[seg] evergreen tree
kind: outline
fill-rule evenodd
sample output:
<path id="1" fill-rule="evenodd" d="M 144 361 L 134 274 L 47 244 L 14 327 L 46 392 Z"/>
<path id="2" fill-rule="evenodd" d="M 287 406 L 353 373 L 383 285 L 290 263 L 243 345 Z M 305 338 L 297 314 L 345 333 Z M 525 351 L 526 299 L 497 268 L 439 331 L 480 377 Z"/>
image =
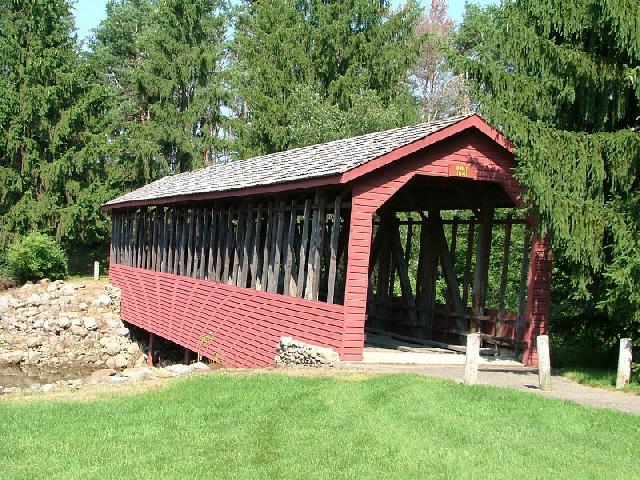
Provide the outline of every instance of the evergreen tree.
<path id="1" fill-rule="evenodd" d="M 127 178 L 122 179 L 124 188 L 133 188 L 167 173 L 186 171 L 225 155 L 223 142 L 220 137 L 224 122 L 222 111 L 226 93 L 222 69 L 225 56 L 224 37 L 227 26 L 224 4 L 217 0 L 124 0 L 112 1 L 107 6 L 107 16 L 97 29 L 91 47 L 90 62 L 108 84 L 118 100 L 111 113 L 111 129 L 118 162 L 126 166 Z"/>
<path id="2" fill-rule="evenodd" d="M 237 148 L 242 156 L 266 153 L 354 134 L 410 123 L 417 120 L 416 102 L 409 85 L 408 70 L 415 63 L 419 50 L 419 43 L 414 34 L 420 11 L 413 1 L 396 12 L 392 11 L 388 1 L 370 0 L 331 1 L 311 0 L 275 0 L 267 2 L 253 2 L 240 13 L 236 26 L 237 33 L 234 44 L 235 76 L 237 91 L 235 114 L 239 121 L 236 126 Z"/>
<path id="3" fill-rule="evenodd" d="M 65 0 L 0 1 L 0 64 L 3 72 L 0 85 L 0 246 L 16 235 L 34 229 L 53 234 L 67 244 L 81 242 L 92 243 L 101 240 L 104 232 L 104 220 L 99 211 L 99 204 L 110 196 L 103 183 L 104 167 L 99 158 L 99 152 L 105 144 L 101 122 L 108 92 L 93 83 L 91 77 L 80 62 L 69 2 Z"/>
<path id="4" fill-rule="evenodd" d="M 528 188 L 527 198 L 536 207 L 543 231 L 549 230 L 561 270 L 557 278 L 574 282 L 575 286 L 564 290 L 564 294 L 574 298 L 579 292 L 588 302 L 571 306 L 593 318 L 592 307 L 606 308 L 611 317 L 609 333 L 638 334 L 640 325 L 640 133 L 640 4 L 635 0 L 506 0 L 501 7 L 468 8 L 458 39 L 458 55 L 452 59 L 459 69 L 471 77 L 474 97 L 483 115 L 515 142 L 519 178 Z"/>

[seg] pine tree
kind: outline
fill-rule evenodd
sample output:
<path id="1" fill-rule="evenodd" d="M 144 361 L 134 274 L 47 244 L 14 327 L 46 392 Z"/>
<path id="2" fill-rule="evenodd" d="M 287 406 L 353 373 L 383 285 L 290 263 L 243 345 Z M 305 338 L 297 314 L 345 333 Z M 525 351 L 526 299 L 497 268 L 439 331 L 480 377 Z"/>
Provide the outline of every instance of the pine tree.
<path id="1" fill-rule="evenodd" d="M 226 155 L 220 134 L 225 120 L 222 112 L 226 91 L 222 69 L 225 56 L 224 39 L 227 23 L 223 2 L 216 0 L 121 0 L 108 2 L 107 16 L 97 29 L 91 46 L 90 63 L 110 87 L 117 101 L 111 112 L 111 130 L 116 150 L 114 156 L 118 163 L 129 168 L 123 169 L 122 187 L 131 189 L 168 173 L 187 171 Z"/>
<path id="2" fill-rule="evenodd" d="M 101 121 L 108 92 L 94 84 L 80 62 L 69 2 L 62 0 L 29 0 L 0 3 L 0 63 L 3 73 L 0 84 L 0 244 L 4 244 L 17 235 L 35 229 L 55 235 L 66 244 L 81 242 L 93 243 L 102 239 L 105 220 L 99 212 L 99 204 L 110 196 L 100 181 L 105 167 L 96 156 L 106 142 L 100 134 L 102 130 Z"/>
<path id="3" fill-rule="evenodd" d="M 420 45 L 414 34 L 420 11 L 413 1 L 396 12 L 392 11 L 389 1 L 361 0 L 337 1 L 305 0 L 275 0 L 268 2 L 252 2 L 238 16 L 234 46 L 235 78 L 237 89 L 236 118 L 236 145 L 241 157 L 271 152 L 358 133 L 410 123 L 417 120 L 417 105 L 409 84 L 408 71 L 417 58 Z"/>
<path id="4" fill-rule="evenodd" d="M 559 277 L 574 281 L 580 289 L 569 288 L 570 296 L 580 293 L 590 301 L 584 305 L 607 308 L 617 333 L 638 333 L 640 325 L 640 115 L 640 4 L 635 0 L 506 0 L 501 7 L 469 7 L 459 33 L 458 54 L 452 58 L 458 69 L 471 77 L 474 97 L 483 115 L 515 143 L 519 178 L 528 188 L 527 198 L 535 208 L 540 219 L 542 231 L 549 231 L 561 270 Z"/>

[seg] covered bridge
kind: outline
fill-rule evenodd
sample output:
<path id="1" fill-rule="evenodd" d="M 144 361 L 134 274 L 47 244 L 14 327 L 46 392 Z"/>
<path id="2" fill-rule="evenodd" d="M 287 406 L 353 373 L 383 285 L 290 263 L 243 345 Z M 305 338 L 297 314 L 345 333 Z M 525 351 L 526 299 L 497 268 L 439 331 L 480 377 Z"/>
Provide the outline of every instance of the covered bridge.
<path id="1" fill-rule="evenodd" d="M 284 336 L 335 349 L 343 360 L 362 360 L 366 334 L 388 332 L 417 339 L 464 345 L 467 332 L 480 332 L 484 343 L 515 355 L 527 364 L 536 364 L 535 336 L 546 332 L 551 278 L 550 252 L 545 241 L 530 232 L 530 218 L 520 199 L 523 188 L 512 175 L 515 166 L 511 145 L 479 116 L 471 115 L 364 135 L 168 176 L 108 202 L 104 207 L 112 212 L 112 232 L 110 281 L 122 289 L 122 316 L 125 321 L 224 364 L 251 367 L 272 364 L 279 339 Z"/>

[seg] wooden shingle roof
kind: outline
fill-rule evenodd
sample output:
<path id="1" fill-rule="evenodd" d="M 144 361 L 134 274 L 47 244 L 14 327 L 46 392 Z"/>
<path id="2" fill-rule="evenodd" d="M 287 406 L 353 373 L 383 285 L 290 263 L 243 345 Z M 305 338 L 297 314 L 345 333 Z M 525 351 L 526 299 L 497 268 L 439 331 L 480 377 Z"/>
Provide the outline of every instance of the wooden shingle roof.
<path id="1" fill-rule="evenodd" d="M 250 159 L 215 165 L 184 173 L 166 176 L 131 192 L 118 197 L 106 203 L 104 207 L 116 207 L 120 204 L 143 203 L 165 198 L 239 190 L 255 187 L 294 182 L 335 175 L 342 174 L 395 150 L 429 136 L 473 115 L 464 115 L 433 122 L 398 128 L 368 134 L 251 158 Z"/>

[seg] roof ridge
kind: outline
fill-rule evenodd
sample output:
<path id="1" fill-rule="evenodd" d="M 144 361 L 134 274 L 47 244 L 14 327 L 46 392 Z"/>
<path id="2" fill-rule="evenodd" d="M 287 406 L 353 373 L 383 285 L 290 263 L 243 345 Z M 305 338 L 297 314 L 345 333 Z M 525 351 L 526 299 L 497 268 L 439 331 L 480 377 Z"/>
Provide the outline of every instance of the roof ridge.
<path id="1" fill-rule="evenodd" d="M 366 163 L 403 146 L 410 144 L 477 114 L 473 113 L 450 117 L 446 119 L 394 128 L 297 148 L 252 157 L 247 159 L 212 165 L 186 172 L 167 175 L 130 192 L 109 201 L 103 206 L 109 206 L 136 201 L 140 202 L 158 199 L 204 193 L 221 192 L 253 187 L 292 182 L 340 174 Z"/>

